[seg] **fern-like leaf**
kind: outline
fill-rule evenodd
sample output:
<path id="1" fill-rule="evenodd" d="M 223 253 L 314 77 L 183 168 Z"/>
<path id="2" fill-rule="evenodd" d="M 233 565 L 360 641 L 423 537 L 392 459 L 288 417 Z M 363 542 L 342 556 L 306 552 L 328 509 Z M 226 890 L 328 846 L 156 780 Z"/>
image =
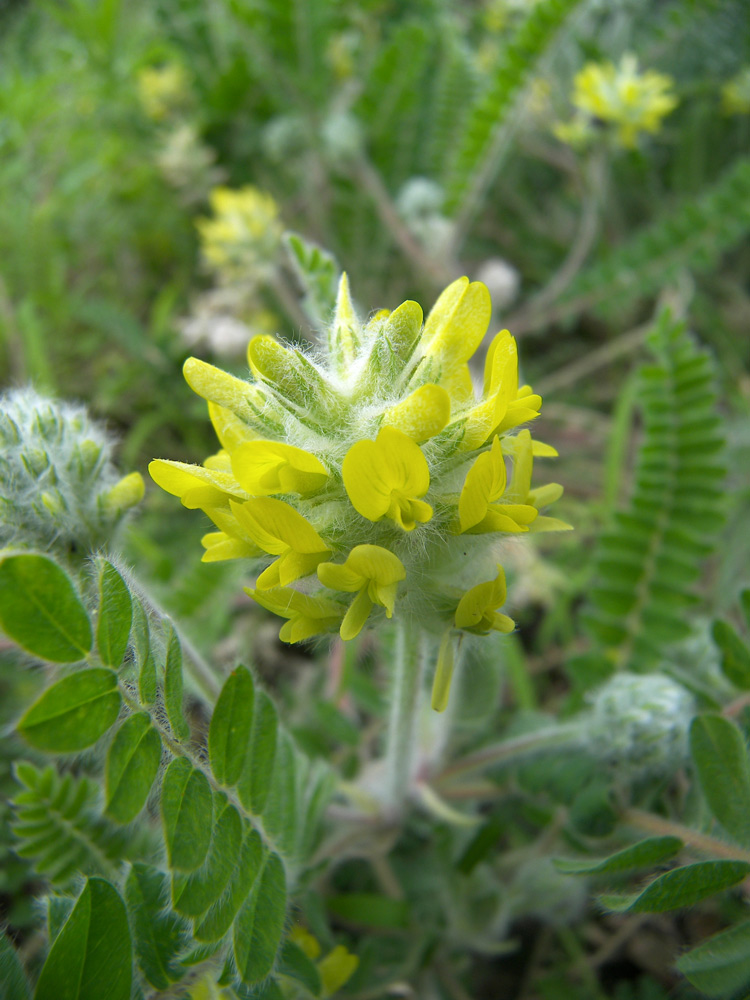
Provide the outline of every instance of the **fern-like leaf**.
<path id="1" fill-rule="evenodd" d="M 691 634 L 688 612 L 696 600 L 691 588 L 700 574 L 702 560 L 710 553 L 722 524 L 723 442 L 711 356 L 697 346 L 684 325 L 665 312 L 659 319 L 649 342 L 658 362 L 641 370 L 638 396 L 643 414 L 643 438 L 638 453 L 632 497 L 627 507 L 615 514 L 610 528 L 601 536 L 595 560 L 594 583 L 589 594 L 590 608 L 583 618 L 592 636 L 611 651 L 620 667 L 647 670 L 667 645 Z"/>

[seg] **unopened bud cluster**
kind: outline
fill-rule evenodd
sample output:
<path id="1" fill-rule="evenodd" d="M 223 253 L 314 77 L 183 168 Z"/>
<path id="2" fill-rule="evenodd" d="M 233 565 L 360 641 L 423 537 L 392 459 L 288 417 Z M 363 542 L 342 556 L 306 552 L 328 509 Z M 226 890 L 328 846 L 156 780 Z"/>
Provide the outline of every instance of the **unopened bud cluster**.
<path id="1" fill-rule="evenodd" d="M 154 481 L 189 507 L 203 509 L 217 528 L 203 538 L 206 561 L 246 558 L 259 568 L 256 583 L 248 592 L 258 603 L 287 620 L 279 635 L 291 643 L 333 631 L 350 640 L 364 627 L 392 617 L 443 639 L 432 700 L 436 708 L 446 707 L 455 644 L 461 635 L 511 631 L 515 623 L 499 611 L 506 597 L 501 544 L 507 536 L 569 527 L 540 512 L 563 492 L 558 484 L 531 487 L 533 459 L 557 453 L 518 427 L 537 417 L 542 399 L 519 381 L 516 343 L 507 330 L 496 335 L 487 352 L 483 392 L 475 394 L 468 362 L 485 337 L 492 310 L 486 286 L 459 278 L 442 293 L 424 324 L 420 305 L 410 301 L 361 321 L 342 277 L 336 311 L 324 348 L 313 352 L 284 346 L 270 336 L 254 336 L 247 349 L 252 378 L 246 382 L 194 358 L 186 361 L 185 376 L 192 389 L 208 400 L 210 416 L 222 448 L 198 467 L 160 459 L 149 466 Z"/>
<path id="2" fill-rule="evenodd" d="M 143 481 L 137 472 L 121 478 L 112 462 L 112 442 L 103 430 L 91 421 L 83 408 L 50 400 L 27 388 L 9 391 L 0 397 L 0 547 L 55 549 L 62 553 L 83 555 L 100 547 L 110 539 L 125 515 L 143 496 Z"/>

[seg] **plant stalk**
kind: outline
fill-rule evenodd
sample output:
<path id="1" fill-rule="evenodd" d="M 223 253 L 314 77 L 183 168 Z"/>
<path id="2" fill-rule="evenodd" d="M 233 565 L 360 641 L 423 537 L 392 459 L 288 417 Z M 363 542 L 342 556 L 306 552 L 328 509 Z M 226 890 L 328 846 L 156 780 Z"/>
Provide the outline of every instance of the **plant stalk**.
<path id="1" fill-rule="evenodd" d="M 391 680 L 390 703 L 385 756 L 386 783 L 386 800 L 390 808 L 396 812 L 400 810 L 408 796 L 414 770 L 414 752 L 420 699 L 423 657 L 420 648 L 421 633 L 416 629 L 401 623 L 396 627 L 396 646 Z"/>

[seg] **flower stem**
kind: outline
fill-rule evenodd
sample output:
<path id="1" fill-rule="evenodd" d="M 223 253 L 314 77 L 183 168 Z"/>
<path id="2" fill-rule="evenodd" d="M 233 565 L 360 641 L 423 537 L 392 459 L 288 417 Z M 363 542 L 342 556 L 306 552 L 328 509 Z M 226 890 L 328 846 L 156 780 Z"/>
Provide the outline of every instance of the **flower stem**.
<path id="1" fill-rule="evenodd" d="M 391 682 L 391 697 L 385 757 L 388 805 L 396 812 L 401 808 L 408 795 L 414 768 L 414 750 L 421 689 L 422 661 L 419 630 L 400 622 L 396 629 L 396 645 Z"/>

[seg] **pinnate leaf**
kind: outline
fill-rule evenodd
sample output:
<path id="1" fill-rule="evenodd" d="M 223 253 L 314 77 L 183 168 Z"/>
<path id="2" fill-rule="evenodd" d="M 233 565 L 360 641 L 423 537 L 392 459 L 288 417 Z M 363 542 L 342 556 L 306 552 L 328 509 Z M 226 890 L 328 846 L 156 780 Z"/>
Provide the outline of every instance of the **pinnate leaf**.
<path id="1" fill-rule="evenodd" d="M 265 692 L 258 690 L 255 695 L 253 722 L 249 748 L 245 758 L 243 771 L 238 782 L 238 790 L 241 802 L 245 808 L 256 814 L 262 814 L 272 782 L 277 740 L 278 718 L 274 704 Z"/>
<path id="2" fill-rule="evenodd" d="M 242 772 L 249 746 L 253 722 L 254 698 L 254 683 L 251 673 L 243 666 L 239 666 L 228 677 L 219 695 L 211 720 L 208 739 L 209 757 L 212 769 L 217 781 L 228 786 L 236 784 Z"/>
<path id="3" fill-rule="evenodd" d="M 138 964 L 149 983 L 158 989 L 167 989 L 171 983 L 179 980 L 185 974 L 185 969 L 180 967 L 177 960 L 186 939 L 186 929 L 183 921 L 167 908 L 168 898 L 168 879 L 162 872 L 146 864 L 136 863 L 132 868 L 125 886 L 125 896 L 132 921 L 135 951 Z"/>
<path id="4" fill-rule="evenodd" d="M 209 847 L 212 823 L 212 793 L 208 781 L 202 772 L 194 768 L 185 758 L 180 757 L 173 760 L 165 774 L 162 787 L 162 809 L 165 837 L 171 867 L 184 871 L 193 871 L 203 863 Z"/>
<path id="5" fill-rule="evenodd" d="M 132 945 L 125 906 L 116 889 L 107 881 L 98 877 L 91 877 L 88 881 L 69 917 L 55 941 L 40 974 L 35 994 L 35 1000 L 114 1000 L 130 1000 L 132 979 Z"/>
<path id="6" fill-rule="evenodd" d="M 671 836 L 649 838 L 615 853 L 604 859 L 554 859 L 554 865 L 560 871 L 567 874 L 619 873 L 638 868 L 646 868 L 663 862 L 675 856 L 685 846 L 679 838 Z"/>
<path id="7" fill-rule="evenodd" d="M 739 883 L 750 873 L 750 863 L 739 861 L 722 861 L 697 862 L 683 866 L 658 877 L 639 893 L 628 895 L 605 894 L 599 897 L 601 903 L 608 909 L 618 912 L 665 912 L 691 906 L 702 900 L 725 890 Z"/>
<path id="8" fill-rule="evenodd" d="M 97 625 L 97 648 L 102 662 L 116 669 L 121 665 L 127 649 L 133 613 L 130 592 L 117 569 L 110 562 L 104 561 L 100 564 L 99 577 L 99 611 Z"/>
<path id="9" fill-rule="evenodd" d="M 243 832 L 241 818 L 235 807 L 220 796 L 216 796 L 215 803 L 216 818 L 211 834 L 211 840 L 205 861 L 202 865 L 188 876 L 173 874 L 172 893 L 173 905 L 178 912 L 193 917 L 202 915 L 223 892 L 236 866 L 242 844 Z"/>
<path id="10" fill-rule="evenodd" d="M 256 830 L 247 830 L 238 862 L 226 887 L 220 896 L 210 908 L 195 930 L 194 935 L 197 940 L 206 942 L 217 940 L 227 933 L 240 907 L 250 891 L 262 866 L 264 853 L 263 845 Z"/>
<path id="11" fill-rule="evenodd" d="M 737 727 L 723 716 L 706 713 L 695 718 L 690 728 L 690 748 L 703 792 L 714 815 L 730 835 L 739 843 L 746 846 L 750 844 L 750 764 L 744 740 Z"/>
<path id="12" fill-rule="evenodd" d="M 122 823 L 129 823 L 136 817 L 143 807 L 157 775 L 161 757 L 161 740 L 158 733 L 153 727 L 147 713 L 141 712 L 129 717 L 119 728 L 109 749 L 106 768 L 107 812 L 111 817 Z"/>
<path id="13" fill-rule="evenodd" d="M 34 554 L 17 554 L 8 556 L 0 562 L 0 626 L 18 645 L 39 658 L 53 662 L 75 662 L 84 658 L 91 650 L 93 639 L 89 617 L 70 580 L 63 570 L 49 558 Z"/>
<path id="14" fill-rule="evenodd" d="M 235 960 L 240 977 L 244 983 L 252 984 L 265 978 L 273 967 L 283 931 L 286 908 L 286 885 L 283 865 L 277 853 L 270 853 L 266 858 L 264 865 L 241 909 L 234 924 L 233 935 Z"/>
<path id="15" fill-rule="evenodd" d="M 121 706 L 121 697 L 117 687 L 117 677 L 110 669 L 92 668 L 75 672 L 63 678 L 47 689 L 22 717 L 17 726 L 18 730 L 31 745 L 38 749 L 50 752 L 77 752 L 95 743 L 116 721 Z"/>

